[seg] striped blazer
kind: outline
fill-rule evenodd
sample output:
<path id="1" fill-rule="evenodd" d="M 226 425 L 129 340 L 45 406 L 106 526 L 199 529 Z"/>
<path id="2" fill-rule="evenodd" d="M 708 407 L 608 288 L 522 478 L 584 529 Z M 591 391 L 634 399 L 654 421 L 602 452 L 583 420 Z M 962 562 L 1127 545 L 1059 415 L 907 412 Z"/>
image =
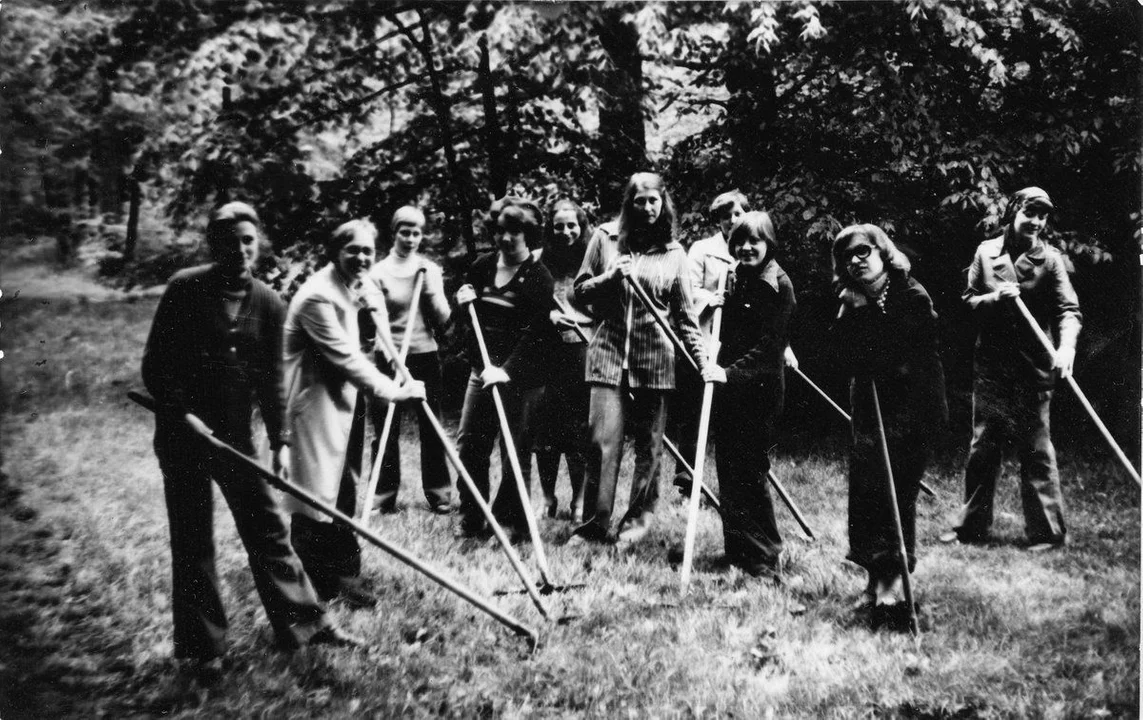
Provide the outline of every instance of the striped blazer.
<path id="1" fill-rule="evenodd" d="M 579 303 L 590 306 L 599 324 L 588 349 L 585 378 L 588 383 L 619 386 L 624 372 L 628 372 L 628 384 L 633 388 L 669 390 L 675 386 L 675 351 L 669 339 L 625 281 L 601 276 L 619 253 L 618 238 L 610 222 L 599 228 L 590 242 L 574 285 L 575 298 Z M 689 266 L 685 250 L 678 242 L 633 253 L 631 276 L 645 290 L 657 312 L 670 320 L 684 344 L 696 358 L 700 368 L 705 366 L 707 355 L 694 311 Z"/>

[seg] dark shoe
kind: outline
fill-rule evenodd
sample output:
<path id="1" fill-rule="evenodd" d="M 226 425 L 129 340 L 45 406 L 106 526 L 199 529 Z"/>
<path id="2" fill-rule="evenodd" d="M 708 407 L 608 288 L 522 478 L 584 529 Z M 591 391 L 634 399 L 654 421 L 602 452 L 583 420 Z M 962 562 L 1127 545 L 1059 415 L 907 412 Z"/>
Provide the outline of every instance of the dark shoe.
<path id="1" fill-rule="evenodd" d="M 364 649 L 369 647 L 366 641 L 361 638 L 348 633 L 336 627 L 325 627 L 310 638 L 307 644 L 312 646 L 321 645 L 325 645 L 333 647 L 354 648 L 360 648 Z"/>
<path id="2" fill-rule="evenodd" d="M 852 611 L 857 612 L 864 612 L 873 608 L 876 602 L 876 597 L 877 579 L 872 573 L 868 577 L 866 586 L 858 597 L 854 601 L 851 606 Z"/>
<path id="3" fill-rule="evenodd" d="M 195 682 L 202 687 L 212 687 L 218 685 L 225 676 L 226 664 L 223 658 L 219 656 L 198 658 L 190 663 L 189 668 Z"/>
<path id="4" fill-rule="evenodd" d="M 678 490 L 682 496 L 687 497 L 691 494 L 693 483 L 690 474 L 685 472 L 676 473 L 672 483 Z"/>
<path id="5" fill-rule="evenodd" d="M 553 519 L 557 517 L 558 511 L 558 501 L 554 496 L 549 498 L 545 498 L 544 509 L 545 517 Z"/>
<path id="6" fill-rule="evenodd" d="M 348 607 L 355 610 L 362 609 L 371 609 L 376 607 L 378 600 L 365 581 L 359 577 L 343 577 L 338 579 L 336 590 L 333 599 L 339 600 Z"/>
<path id="7" fill-rule="evenodd" d="M 530 544 L 532 541 L 530 531 L 526 528 L 513 528 L 508 530 L 507 534 L 510 544 L 515 545 Z"/>
<path id="8" fill-rule="evenodd" d="M 763 562 L 750 562 L 742 560 L 736 563 L 739 568 L 746 574 L 754 578 L 766 579 L 778 584 L 782 584 L 782 577 L 777 563 Z"/>
<path id="9" fill-rule="evenodd" d="M 389 515 L 398 513 L 398 508 L 395 500 L 382 502 L 376 495 L 372 500 L 371 511 L 384 515 Z"/>

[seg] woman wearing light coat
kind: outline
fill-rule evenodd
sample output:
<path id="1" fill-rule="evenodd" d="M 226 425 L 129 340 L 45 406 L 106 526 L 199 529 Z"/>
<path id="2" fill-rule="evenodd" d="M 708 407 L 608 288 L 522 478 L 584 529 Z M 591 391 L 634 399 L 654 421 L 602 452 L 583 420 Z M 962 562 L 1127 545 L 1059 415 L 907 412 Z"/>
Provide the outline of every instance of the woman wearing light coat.
<path id="1" fill-rule="evenodd" d="M 379 371 L 371 360 L 377 331 L 388 333 L 389 324 L 382 291 L 368 275 L 374 259 L 377 230 L 367 220 L 356 220 L 341 225 L 332 234 L 325 249 L 331 262 L 303 284 L 289 305 L 284 332 L 284 372 L 287 391 L 287 414 L 294 440 L 290 471 L 294 481 L 325 502 L 352 516 L 363 459 L 366 400 L 370 396 L 391 402 L 426 397 L 421 382 L 400 385 Z M 292 499 L 286 506 L 292 513 L 293 543 L 320 596 L 329 599 L 340 597 L 353 607 L 370 607 L 376 602 L 360 580 L 360 548 L 352 532 Z"/>

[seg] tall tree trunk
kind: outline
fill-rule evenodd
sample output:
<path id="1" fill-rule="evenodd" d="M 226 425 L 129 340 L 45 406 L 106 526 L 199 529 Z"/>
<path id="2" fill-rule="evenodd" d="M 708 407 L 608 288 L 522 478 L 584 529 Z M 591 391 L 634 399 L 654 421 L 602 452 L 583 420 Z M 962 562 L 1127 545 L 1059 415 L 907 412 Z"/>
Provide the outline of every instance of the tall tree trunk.
<path id="1" fill-rule="evenodd" d="M 625 11 L 622 7 L 604 9 L 596 26 L 600 43 L 611 59 L 610 67 L 603 69 L 598 89 L 600 93 L 599 127 L 601 170 L 598 192 L 602 208 L 609 212 L 617 212 L 620 200 L 619 193 L 629 175 L 646 168 L 646 137 L 643 113 L 643 75 L 638 32 L 633 23 L 624 19 Z"/>
<path id="2" fill-rule="evenodd" d="M 490 191 L 494 197 L 502 197 L 507 189 L 509 174 L 506 155 L 503 151 L 504 145 L 502 132 L 495 94 L 495 87 L 491 73 L 487 34 L 482 34 L 479 40 L 480 57 L 478 75 L 482 96 L 485 121 L 484 130 L 485 144 L 489 165 Z"/>
<path id="3" fill-rule="evenodd" d="M 728 64 L 725 73 L 725 84 L 730 95 L 725 126 L 731 146 L 731 171 L 734 184 L 744 186 L 752 179 L 768 177 L 773 171 L 769 161 L 770 154 L 767 149 L 777 115 L 777 99 L 773 63 L 768 55 L 759 56 L 750 49 L 745 29 L 737 29 L 729 43 Z"/>
<path id="4" fill-rule="evenodd" d="M 130 261 L 134 259 L 136 252 L 138 237 L 138 229 L 142 195 L 141 188 L 141 182 L 134 171 L 127 178 L 129 197 L 129 205 L 124 252 L 124 259 Z"/>

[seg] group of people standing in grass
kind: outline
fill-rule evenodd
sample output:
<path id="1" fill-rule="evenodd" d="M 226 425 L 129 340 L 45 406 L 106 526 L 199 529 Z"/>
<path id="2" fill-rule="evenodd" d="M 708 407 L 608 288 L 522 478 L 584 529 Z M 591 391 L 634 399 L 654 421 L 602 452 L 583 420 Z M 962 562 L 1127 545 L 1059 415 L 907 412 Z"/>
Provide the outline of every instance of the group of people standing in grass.
<path id="1" fill-rule="evenodd" d="M 159 406 L 155 443 L 164 479 L 171 531 L 176 656 L 207 659 L 221 655 L 226 624 L 213 563 L 210 478 L 216 480 L 230 506 L 278 642 L 288 648 L 311 642 L 351 645 L 361 642 L 331 625 L 321 601 L 340 598 L 351 607 L 371 607 L 376 601 L 360 574 L 360 547 L 350 530 L 290 500 L 288 529 L 266 484 L 213 457 L 187 424 L 188 412 L 241 452 L 252 453 L 251 405 L 257 401 L 269 435 L 276 470 L 338 510 L 353 515 L 363 463 L 366 422 L 392 402 L 421 401 L 421 483 L 431 511 L 447 514 L 459 508 L 458 535 L 480 539 L 490 534 L 483 504 L 516 542 L 530 539 L 524 501 L 512 477 L 496 403 L 501 403 L 526 484 L 534 451 L 546 516 L 557 517 L 556 480 L 562 455 L 571 484 L 571 544 L 637 543 L 651 528 L 660 494 L 659 475 L 668 422 L 685 458 L 696 454 L 699 397 L 705 384 L 715 384 L 709 430 L 714 445 L 724 533 L 724 562 L 754 576 L 779 577 L 782 544 L 767 483 L 774 427 L 783 405 L 785 368 L 799 363 L 788 342 L 796 300 L 772 218 L 738 192 L 719 194 L 710 207 L 719 232 L 684 249 L 677 236 L 675 205 L 660 175 L 638 172 L 626 183 L 617 219 L 592 229 L 583 208 L 566 198 L 545 209 L 512 195 L 493 203 L 488 218 L 495 250 L 474 260 L 450 304 L 441 268 L 419 252 L 427 224 L 422 210 L 402 206 L 390 219 L 388 254 L 377 262 L 378 230 L 367 220 L 352 220 L 333 230 L 325 247 L 328 264 L 305 282 L 288 305 L 250 273 L 265 239 L 255 210 L 235 201 L 213 211 L 206 233 L 212 264 L 176 273 L 160 303 L 144 355 L 143 379 Z M 827 358 L 851 377 L 852 444 L 849 465 L 849 558 L 869 573 L 858 607 L 901 607 L 903 567 L 916 565 L 915 509 L 921 479 L 947 416 L 936 316 L 927 292 L 910 273 L 910 261 L 877 225 L 857 224 L 838 232 L 831 252 L 837 305 Z M 1060 547 L 1065 539 L 1058 472 L 1048 430 L 1048 407 L 1055 375 L 1071 373 L 1081 316 L 1061 255 L 1040 237 L 1053 204 L 1043 190 L 1028 187 L 1010 198 L 1002 235 L 980 245 L 969 271 L 965 300 L 981 317 L 964 514 L 943 541 L 978 542 L 987 540 L 1000 458 L 1007 444 L 1017 445 L 1029 545 L 1033 549 Z M 457 438 L 459 456 L 481 498 L 461 483 L 457 508 L 442 443 L 424 413 L 439 414 L 443 380 L 437 342 L 450 325 L 462 327 L 470 369 Z M 382 463 L 374 510 L 394 513 L 401 478 L 396 429 L 385 447 L 373 447 L 374 462 Z M 612 520 L 626 434 L 635 440 L 630 498 L 617 524 Z M 1059 336 L 1055 354 L 1041 348 L 1012 302 L 1021 297 L 1045 331 Z M 901 559 L 881 441 L 889 453 L 906 556 Z M 504 478 L 490 499 L 489 460 L 499 437 Z M 715 313 L 721 315 L 719 342 L 711 344 Z M 689 489 L 691 479 L 681 469 L 676 484 Z M 408 347 L 403 363 L 393 356 L 397 346 Z M 399 364 L 414 378 L 402 383 Z"/>

